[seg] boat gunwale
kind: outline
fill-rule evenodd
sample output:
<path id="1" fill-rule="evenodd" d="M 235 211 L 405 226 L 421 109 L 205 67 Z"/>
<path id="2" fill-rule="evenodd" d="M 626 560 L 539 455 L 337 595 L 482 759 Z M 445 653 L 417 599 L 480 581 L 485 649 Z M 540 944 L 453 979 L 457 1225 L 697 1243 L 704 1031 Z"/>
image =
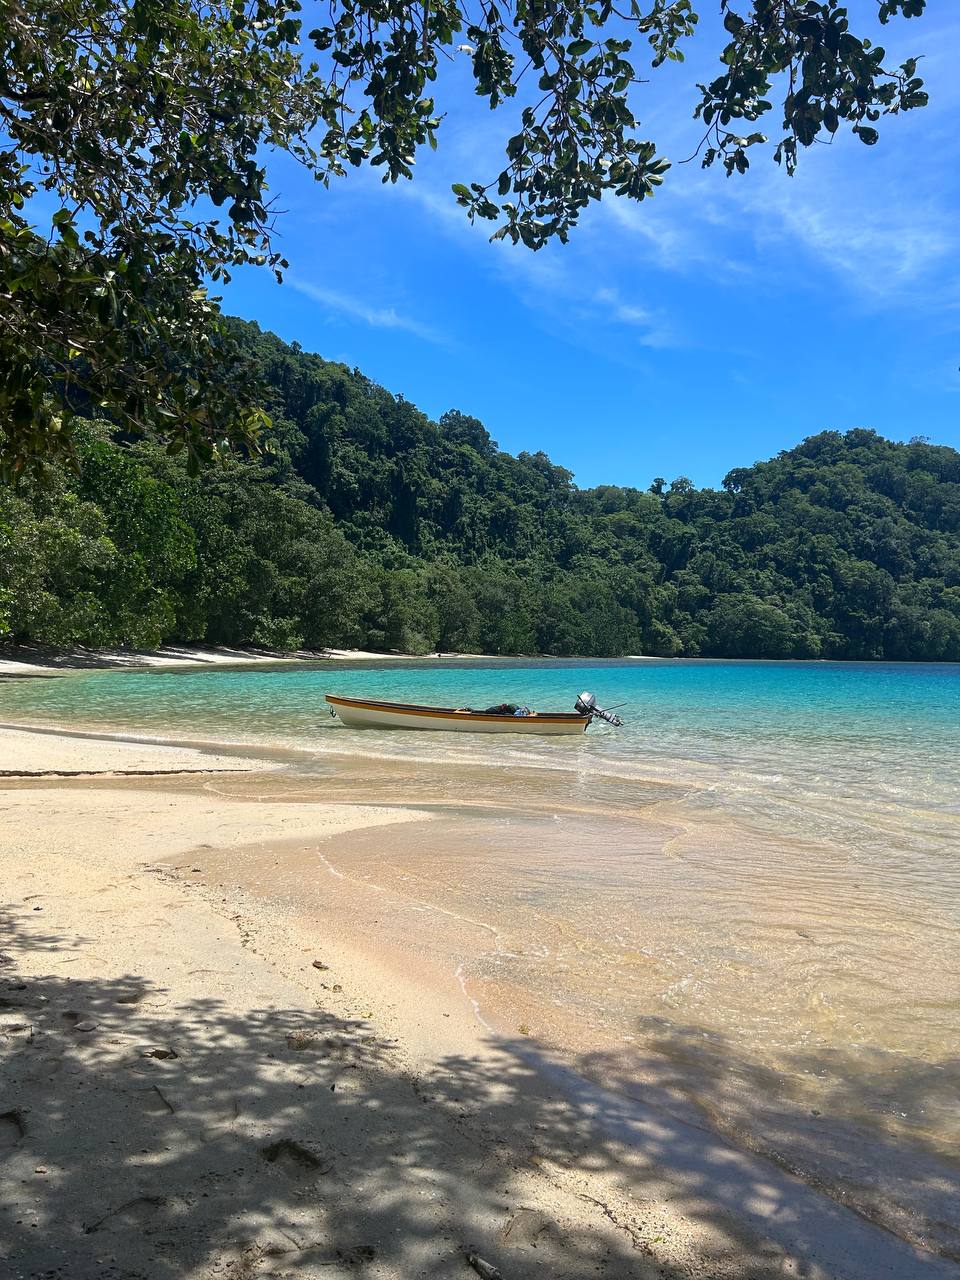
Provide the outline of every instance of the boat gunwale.
<path id="1" fill-rule="evenodd" d="M 333 706 L 340 705 L 365 709 L 433 717 L 482 720 L 496 722 L 503 722 L 518 719 L 534 719 L 543 723 L 586 724 L 591 719 L 578 713 L 551 712 L 532 713 L 527 717 L 517 717 L 512 713 L 489 713 L 466 709 L 431 707 L 420 704 L 407 704 L 366 699 L 349 698 L 339 695 L 325 694 L 325 700 Z"/>

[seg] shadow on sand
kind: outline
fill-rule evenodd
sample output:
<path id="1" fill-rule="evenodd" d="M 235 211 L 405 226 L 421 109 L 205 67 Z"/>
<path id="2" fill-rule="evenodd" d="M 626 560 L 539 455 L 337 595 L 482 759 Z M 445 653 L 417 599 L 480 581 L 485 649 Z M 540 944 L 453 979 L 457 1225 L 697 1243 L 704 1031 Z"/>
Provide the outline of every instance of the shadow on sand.
<path id="1" fill-rule="evenodd" d="M 323 659 L 323 653 L 314 651 L 286 652 L 251 647 L 233 648 L 222 646 L 210 647 L 204 650 L 174 645 L 165 645 L 157 650 L 88 650 L 80 648 L 63 651 L 31 647 L 0 648 L 0 659 L 21 662 L 29 666 L 57 671 L 148 668 L 157 664 L 229 665 L 232 660 L 242 664 L 254 658 L 264 662 L 279 662 L 298 657 L 308 660 Z M 8 673 L 7 678 L 43 678 L 41 673 Z"/>
<path id="2" fill-rule="evenodd" d="M 670 1173 L 678 1152 L 677 1128 L 659 1113 L 615 1112 L 627 1102 L 582 1083 L 575 1098 L 532 1045 L 502 1045 L 482 1062 L 449 1056 L 427 1077 L 405 1071 L 395 1045 L 374 1035 L 367 1023 L 311 1010 L 253 1007 L 241 1018 L 213 998 L 176 1006 L 165 991 L 136 976 L 101 981 L 18 977 L 16 953 L 26 947 L 69 955 L 69 942 L 5 928 L 0 959 L 0 1156 L 3 1160 L 0 1271 L 17 1280 L 166 1280 L 220 1276 L 240 1280 L 339 1280 L 343 1277 L 451 1278 L 476 1276 L 466 1257 L 473 1250 L 510 1280 L 577 1280 L 594 1275 L 625 1280 L 837 1275 L 731 1224 L 736 1200 L 762 1202 L 772 1225 L 792 1211 L 774 1169 L 747 1156 L 743 1162 L 701 1131 L 683 1130 L 691 1155 Z M 948 1274 L 940 1260 L 920 1256 L 827 1201 L 820 1224 L 828 1231 L 837 1215 L 895 1245 L 893 1270 L 874 1270 L 866 1253 L 856 1273 L 901 1279 Z M 681 1219 L 695 1230 L 685 1247 L 664 1235 Z M 640 1126 L 639 1141 L 631 1144 L 628 1126 Z M 728 1204 L 714 1193 L 725 1179 Z M 817 1194 L 795 1183 L 800 1196 Z"/>

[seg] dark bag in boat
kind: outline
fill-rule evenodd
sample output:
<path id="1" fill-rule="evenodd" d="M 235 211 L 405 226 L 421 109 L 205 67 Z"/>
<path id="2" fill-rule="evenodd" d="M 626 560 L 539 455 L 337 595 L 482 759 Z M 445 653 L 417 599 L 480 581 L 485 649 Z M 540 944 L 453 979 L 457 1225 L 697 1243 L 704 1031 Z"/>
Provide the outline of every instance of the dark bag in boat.
<path id="1" fill-rule="evenodd" d="M 515 715 L 519 708 L 517 704 L 510 704 L 504 703 L 489 707 L 484 709 L 483 714 Z"/>

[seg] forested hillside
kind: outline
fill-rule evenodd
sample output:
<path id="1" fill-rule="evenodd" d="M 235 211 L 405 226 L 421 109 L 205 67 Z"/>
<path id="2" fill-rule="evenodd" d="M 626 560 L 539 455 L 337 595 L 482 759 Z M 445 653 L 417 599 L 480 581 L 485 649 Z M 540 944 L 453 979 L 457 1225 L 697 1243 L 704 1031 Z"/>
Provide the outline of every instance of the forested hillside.
<path id="1" fill-rule="evenodd" d="M 960 452 L 919 441 L 895 444 L 869 431 L 821 432 L 774 459 L 728 473 L 721 490 L 697 490 L 683 478 L 642 490 L 609 486 L 583 490 L 543 453 L 503 454 L 478 420 L 453 410 L 434 424 L 409 403 L 348 369 L 237 323 L 266 378 L 274 427 L 274 452 L 189 476 L 182 460 L 149 443 L 120 444 L 107 423 L 91 420 L 79 433 L 79 468 L 53 470 L 46 484 L 0 489 L 0 638 L 59 646 L 150 646 L 165 640 L 291 647 L 350 645 L 418 652 L 434 650 L 562 654 L 960 659 Z"/>

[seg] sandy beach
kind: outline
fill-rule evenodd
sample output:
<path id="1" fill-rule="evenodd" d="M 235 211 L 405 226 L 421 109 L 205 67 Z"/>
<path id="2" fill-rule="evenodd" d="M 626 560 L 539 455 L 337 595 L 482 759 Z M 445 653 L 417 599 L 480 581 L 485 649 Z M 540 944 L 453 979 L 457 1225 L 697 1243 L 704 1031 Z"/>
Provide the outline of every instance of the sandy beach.
<path id="1" fill-rule="evenodd" d="M 529 1037 L 495 1035 L 477 1019 L 467 990 L 414 962 L 401 968 L 378 950 L 379 915 L 340 877 L 324 879 L 330 924 L 320 931 L 283 891 L 352 834 L 391 849 L 391 831 L 429 829 L 434 818 L 414 805 L 301 801 L 269 784 L 275 761 L 196 749 L 7 729 L 0 731 L 0 846 L 6 903 L 0 973 L 2 1199 L 5 1217 L 0 1253 L 6 1273 L 18 1278 L 249 1277 L 570 1277 L 842 1277 L 846 1280 L 951 1275 L 954 1266 L 877 1228 L 782 1170 L 645 1100 L 610 1093 L 578 1076 Z"/>
<path id="2" fill-rule="evenodd" d="M 333 660 L 369 661 L 402 660 L 410 655 L 351 649 L 300 650 L 292 653 L 288 652 L 219 646 L 162 645 L 157 651 L 121 650 L 96 650 L 49 651 L 33 648 L 16 648 L 0 652 L 0 677 L 34 676 L 57 671 L 169 668 L 189 666 L 258 666 Z"/>

